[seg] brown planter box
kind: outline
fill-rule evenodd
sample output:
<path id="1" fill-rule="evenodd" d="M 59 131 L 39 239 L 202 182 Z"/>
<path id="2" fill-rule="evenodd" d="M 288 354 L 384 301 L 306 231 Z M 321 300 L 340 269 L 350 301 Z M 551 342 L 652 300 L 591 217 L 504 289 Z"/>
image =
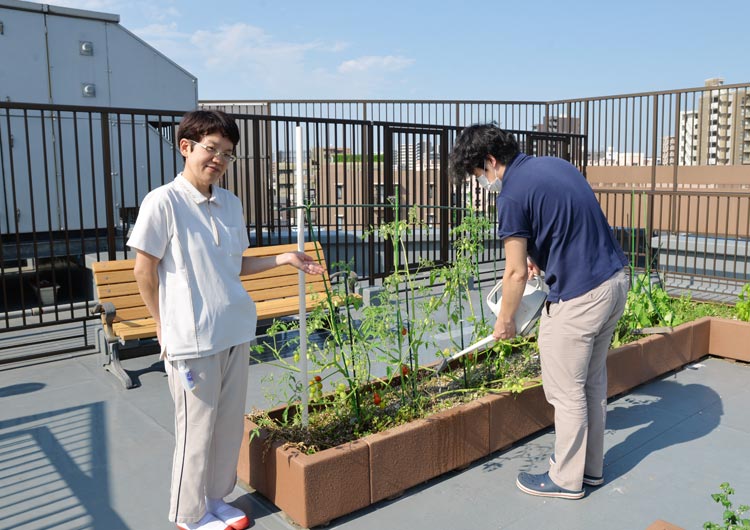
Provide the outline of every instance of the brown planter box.
<path id="1" fill-rule="evenodd" d="M 369 446 L 360 440 L 322 451 L 312 455 L 305 455 L 294 449 L 284 448 L 281 443 L 276 443 L 263 454 L 265 436 L 242 445 L 238 474 L 240 480 L 259 492 L 283 511 L 299 525 L 307 528 L 329 522 L 334 518 L 353 512 L 370 504 L 369 479 Z M 245 422 L 245 443 L 249 440 L 248 433 L 258 427 L 246 417 Z"/>
<path id="2" fill-rule="evenodd" d="M 467 466 L 472 462 L 489 454 L 489 409 L 487 405 L 477 401 L 448 410 L 417 421 L 366 437 L 362 440 L 369 446 L 370 464 L 370 488 L 371 502 L 376 502 L 399 494 L 411 487 L 455 469 Z"/>
<path id="3" fill-rule="evenodd" d="M 489 453 L 506 448 L 517 441 L 552 425 L 554 421 L 554 408 L 546 401 L 542 386 L 536 386 L 525 390 L 519 394 L 504 393 L 487 396 L 478 400 L 489 404 Z"/>
<path id="4" fill-rule="evenodd" d="M 711 323 L 713 319 L 710 317 L 704 317 L 693 322 L 693 334 L 691 346 L 691 362 L 694 362 L 709 354 L 710 348 L 710 341 Z"/>
<path id="5" fill-rule="evenodd" d="M 750 362 L 750 324 L 746 322 L 715 318 L 711 319 L 711 326 L 709 348 L 709 354 L 737 360 L 746 362 Z"/>
<path id="6" fill-rule="evenodd" d="M 640 340 L 643 377 L 643 382 L 650 380 L 677 369 L 691 362 L 692 336 L 692 323 L 686 323 L 675 328 L 671 333 L 651 336 Z"/>
<path id="7" fill-rule="evenodd" d="M 636 387 L 644 382 L 644 375 L 642 367 L 642 351 L 641 341 L 624 345 L 608 352 L 607 361 L 607 371 L 608 383 L 607 398 L 624 393 Z"/>
<path id="8" fill-rule="evenodd" d="M 537 385 L 517 395 L 494 394 L 414 422 L 312 455 L 306 455 L 275 442 L 264 455 L 264 434 L 250 442 L 248 433 L 257 426 L 246 419 L 246 431 L 238 466 L 238 479 L 262 494 L 304 528 L 320 525 L 384 499 L 399 494 L 408 488 L 452 470 L 464 467 L 472 462 L 551 425 L 554 419 L 553 408 L 545 401 L 543 388 Z M 649 337 L 609 352 L 607 362 L 609 383 L 608 396 L 619 394 L 709 354 L 750 362 L 750 323 L 708 318 L 680 326 L 670 334 Z"/>

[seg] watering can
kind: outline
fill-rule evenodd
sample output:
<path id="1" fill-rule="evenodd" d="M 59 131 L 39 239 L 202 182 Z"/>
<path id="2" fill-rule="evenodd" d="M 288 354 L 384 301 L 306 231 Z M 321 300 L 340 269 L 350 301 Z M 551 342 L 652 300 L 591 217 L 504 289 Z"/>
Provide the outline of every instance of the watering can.
<path id="1" fill-rule="evenodd" d="M 529 334 L 538 320 L 547 298 L 548 289 L 541 276 L 535 276 L 526 283 L 522 297 L 514 317 L 517 333 L 522 336 Z M 437 373 L 441 372 L 453 361 L 469 353 L 489 345 L 496 341 L 493 335 L 489 335 L 457 353 L 444 359 L 437 369 Z M 495 316 L 499 316 L 502 296 L 502 279 L 493 288 L 487 296 L 486 301 L 489 307 Z"/>

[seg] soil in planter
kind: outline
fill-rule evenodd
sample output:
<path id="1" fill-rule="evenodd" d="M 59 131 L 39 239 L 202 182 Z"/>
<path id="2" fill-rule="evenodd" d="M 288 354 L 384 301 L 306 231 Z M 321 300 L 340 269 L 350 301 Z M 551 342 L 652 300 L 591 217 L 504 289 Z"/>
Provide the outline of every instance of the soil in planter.
<path id="1" fill-rule="evenodd" d="M 248 416 L 251 420 L 269 433 L 268 443 L 282 441 L 306 454 L 310 454 L 348 442 L 472 401 L 489 393 L 513 390 L 519 391 L 530 381 L 539 380 L 541 371 L 535 345 L 527 346 L 525 350 L 506 352 L 490 350 L 479 356 L 467 355 L 453 371 L 434 376 L 434 370 L 426 368 L 415 375 L 407 372 L 389 381 L 376 383 L 359 393 L 361 422 L 354 414 L 348 389 L 340 389 L 312 403 L 310 409 L 308 427 L 302 427 L 296 407 L 290 407 L 283 413 L 269 417 L 268 411 L 254 411 Z"/>

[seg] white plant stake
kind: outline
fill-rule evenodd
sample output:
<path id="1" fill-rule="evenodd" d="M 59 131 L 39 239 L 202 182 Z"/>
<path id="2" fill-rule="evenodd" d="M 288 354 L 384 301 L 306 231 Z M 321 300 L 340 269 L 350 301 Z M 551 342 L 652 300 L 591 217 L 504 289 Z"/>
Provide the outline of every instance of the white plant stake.
<path id="1" fill-rule="evenodd" d="M 307 382 L 308 378 L 307 355 L 306 313 L 305 271 L 298 272 L 299 298 L 300 369 L 301 377 L 304 388 L 302 394 L 302 427 L 308 427 L 308 401 Z M 305 240 L 305 220 L 304 199 L 302 145 L 302 127 L 296 126 L 296 196 L 297 218 L 297 243 L 298 251 L 304 252 Z"/>

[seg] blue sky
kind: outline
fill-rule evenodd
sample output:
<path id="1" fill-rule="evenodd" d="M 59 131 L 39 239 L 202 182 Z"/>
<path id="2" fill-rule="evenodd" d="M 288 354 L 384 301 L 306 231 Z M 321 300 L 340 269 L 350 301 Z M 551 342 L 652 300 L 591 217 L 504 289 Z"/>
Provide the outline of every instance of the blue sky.
<path id="1" fill-rule="evenodd" d="M 444 2 L 432 0 L 380 0 L 376 3 L 353 0 L 148 0 L 60 0 L 47 3 L 120 14 L 121 24 L 199 78 L 199 99 L 394 99 L 549 100 L 697 87 L 710 77 L 723 77 L 726 84 L 750 82 L 749 0 L 726 0 L 714 3 L 691 0 L 631 0 L 627 2 L 538 0 L 534 2 L 475 0 Z"/>

